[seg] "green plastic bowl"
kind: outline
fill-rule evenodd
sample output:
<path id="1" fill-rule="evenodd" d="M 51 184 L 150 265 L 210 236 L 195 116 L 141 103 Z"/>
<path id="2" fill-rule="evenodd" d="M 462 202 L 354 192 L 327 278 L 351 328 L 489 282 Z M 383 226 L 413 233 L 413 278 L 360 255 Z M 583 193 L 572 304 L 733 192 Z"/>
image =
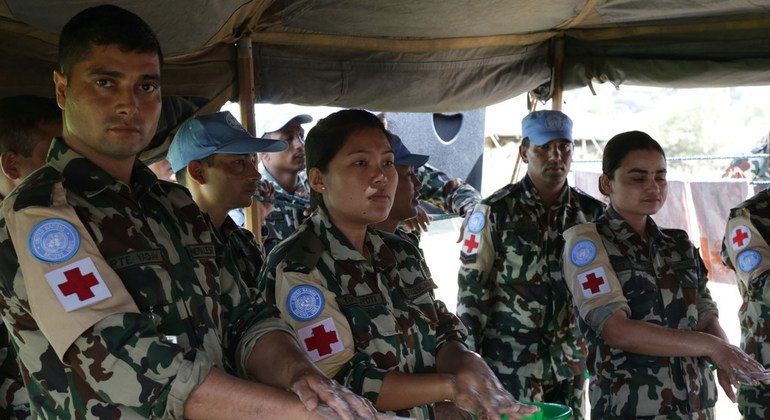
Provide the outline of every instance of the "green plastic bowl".
<path id="1" fill-rule="evenodd" d="M 523 420 L 568 420 L 572 418 L 572 409 L 569 407 L 561 404 L 542 402 L 533 402 L 528 404 L 534 405 L 540 408 L 539 411 L 529 416 L 523 418 Z"/>

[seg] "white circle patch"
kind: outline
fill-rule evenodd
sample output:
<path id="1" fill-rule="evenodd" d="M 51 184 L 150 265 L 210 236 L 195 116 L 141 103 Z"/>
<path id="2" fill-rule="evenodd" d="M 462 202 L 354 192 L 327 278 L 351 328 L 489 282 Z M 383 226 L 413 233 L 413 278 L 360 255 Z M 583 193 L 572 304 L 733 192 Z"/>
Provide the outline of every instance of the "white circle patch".
<path id="1" fill-rule="evenodd" d="M 474 211 L 471 215 L 468 221 L 467 228 L 470 232 L 474 233 L 478 233 L 484 228 L 485 224 L 485 218 L 484 214 L 480 211 Z"/>
<path id="2" fill-rule="evenodd" d="M 80 237 L 75 227 L 67 221 L 62 219 L 54 218 L 44 220 L 38 223 L 32 228 L 28 241 L 28 246 L 33 256 L 44 262 L 53 264 L 63 262 L 68 260 L 73 257 L 79 248 L 80 242 Z"/>
<path id="3" fill-rule="evenodd" d="M 288 311 L 291 317 L 298 321 L 308 321 L 313 319 L 320 315 L 324 307 L 325 301 L 323 293 L 317 287 L 309 285 L 298 285 L 291 289 L 287 297 L 287 305 Z"/>
<path id="4" fill-rule="evenodd" d="M 737 258 L 739 267 L 744 273 L 749 273 L 758 267 L 761 262 L 762 258 L 760 253 L 753 249 L 748 249 L 743 251 L 739 254 Z"/>
<path id="5" fill-rule="evenodd" d="M 582 267 L 588 265 L 595 259 L 597 251 L 596 246 L 591 240 L 583 239 L 574 244 L 570 252 L 570 259 L 573 264 L 578 267 Z"/>
<path id="6" fill-rule="evenodd" d="M 740 250 L 748 246 L 751 240 L 751 232 L 746 225 L 738 225 L 731 230 L 729 237 L 731 247 L 735 250 Z"/>

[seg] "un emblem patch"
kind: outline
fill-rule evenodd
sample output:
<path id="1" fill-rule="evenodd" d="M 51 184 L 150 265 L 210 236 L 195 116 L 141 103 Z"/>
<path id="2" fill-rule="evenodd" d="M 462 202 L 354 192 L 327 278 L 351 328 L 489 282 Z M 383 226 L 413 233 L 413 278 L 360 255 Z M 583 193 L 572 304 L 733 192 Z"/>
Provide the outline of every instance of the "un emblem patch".
<path id="1" fill-rule="evenodd" d="M 320 315 L 324 307 L 325 301 L 324 296 L 321 290 L 314 286 L 308 285 L 298 285 L 291 289 L 287 297 L 287 305 L 288 311 L 291 317 L 298 321 L 308 321 L 313 319 Z"/>
<path id="2" fill-rule="evenodd" d="M 570 251 L 570 261 L 577 267 L 582 267 L 588 265 L 595 259 L 597 250 L 595 245 L 591 240 L 584 239 L 575 243 Z"/>
<path id="3" fill-rule="evenodd" d="M 479 211 L 474 211 L 471 215 L 468 221 L 467 228 L 470 232 L 474 233 L 478 233 L 484 228 L 485 224 L 485 218 L 483 213 Z"/>
<path id="4" fill-rule="evenodd" d="M 64 262 L 73 257 L 79 248 L 80 242 L 80 237 L 75 227 L 67 221 L 62 219 L 47 219 L 38 223 L 33 227 L 29 236 L 28 246 L 33 256 L 41 261 L 52 264 Z"/>
<path id="5" fill-rule="evenodd" d="M 739 267 L 743 272 L 748 273 L 752 271 L 758 267 L 761 262 L 762 258 L 759 252 L 753 249 L 748 249 L 743 251 L 739 254 L 737 258 Z"/>

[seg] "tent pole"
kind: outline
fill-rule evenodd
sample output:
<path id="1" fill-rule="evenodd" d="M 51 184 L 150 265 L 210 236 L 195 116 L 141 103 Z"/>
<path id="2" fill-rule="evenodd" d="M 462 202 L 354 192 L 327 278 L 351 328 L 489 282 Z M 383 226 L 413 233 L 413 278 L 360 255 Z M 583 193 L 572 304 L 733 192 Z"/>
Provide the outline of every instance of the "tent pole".
<path id="1" fill-rule="evenodd" d="M 552 95 L 551 102 L 552 100 L 552 110 L 562 111 L 563 93 L 563 67 L 565 51 L 564 38 L 562 37 L 554 38 L 553 50 L 553 54 Z"/>
<path id="2" fill-rule="evenodd" d="M 256 136 L 256 129 L 254 107 L 256 95 L 254 76 L 254 67 L 252 49 L 252 42 L 250 37 L 247 35 L 241 38 L 237 43 L 238 69 L 238 89 L 239 93 L 238 97 L 240 108 L 242 126 L 253 136 Z M 244 209 L 245 227 L 254 234 L 258 243 L 262 244 L 261 229 L 261 207 L 255 199 L 250 206 Z"/>

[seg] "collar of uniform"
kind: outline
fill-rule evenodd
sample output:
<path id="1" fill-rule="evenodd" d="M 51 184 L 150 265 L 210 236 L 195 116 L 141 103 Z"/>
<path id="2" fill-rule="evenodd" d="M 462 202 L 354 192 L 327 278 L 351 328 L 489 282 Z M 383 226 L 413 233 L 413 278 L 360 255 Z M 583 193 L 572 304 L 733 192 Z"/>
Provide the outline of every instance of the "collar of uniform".
<path id="1" fill-rule="evenodd" d="M 336 260 L 346 260 L 360 262 L 368 262 L 352 245 L 342 232 L 334 226 L 323 208 L 318 207 L 311 217 L 314 231 L 318 236 L 327 248 L 332 257 Z M 379 269 L 385 269 L 389 267 L 394 266 L 396 262 L 395 257 L 380 237 L 373 228 L 368 227 L 365 239 L 366 245 L 370 247 L 373 259 L 372 265 Z"/>
<path id="2" fill-rule="evenodd" d="M 542 200 L 533 182 L 527 173 L 521 181 L 526 197 L 537 203 L 542 203 Z M 552 206 L 560 206 L 568 203 L 571 198 L 570 190 L 568 183 L 565 181 L 559 196 Z"/>
<path id="3" fill-rule="evenodd" d="M 607 207 L 605 214 L 610 225 L 616 232 L 621 229 L 628 232 L 630 236 L 637 237 L 641 242 L 641 237 L 633 229 L 611 205 Z M 655 222 L 652 217 L 647 217 L 646 227 L 648 235 L 652 241 L 658 240 L 663 234 L 662 232 Z"/>
<path id="4" fill-rule="evenodd" d="M 88 196 L 94 196 L 109 188 L 120 191 L 125 185 L 104 170 L 70 148 L 61 138 L 54 138 L 48 157 L 48 164 L 62 174 L 68 184 L 75 187 Z M 131 187 L 135 197 L 140 197 L 152 187 L 158 185 L 157 178 L 148 167 L 137 160 L 132 175 Z"/>

